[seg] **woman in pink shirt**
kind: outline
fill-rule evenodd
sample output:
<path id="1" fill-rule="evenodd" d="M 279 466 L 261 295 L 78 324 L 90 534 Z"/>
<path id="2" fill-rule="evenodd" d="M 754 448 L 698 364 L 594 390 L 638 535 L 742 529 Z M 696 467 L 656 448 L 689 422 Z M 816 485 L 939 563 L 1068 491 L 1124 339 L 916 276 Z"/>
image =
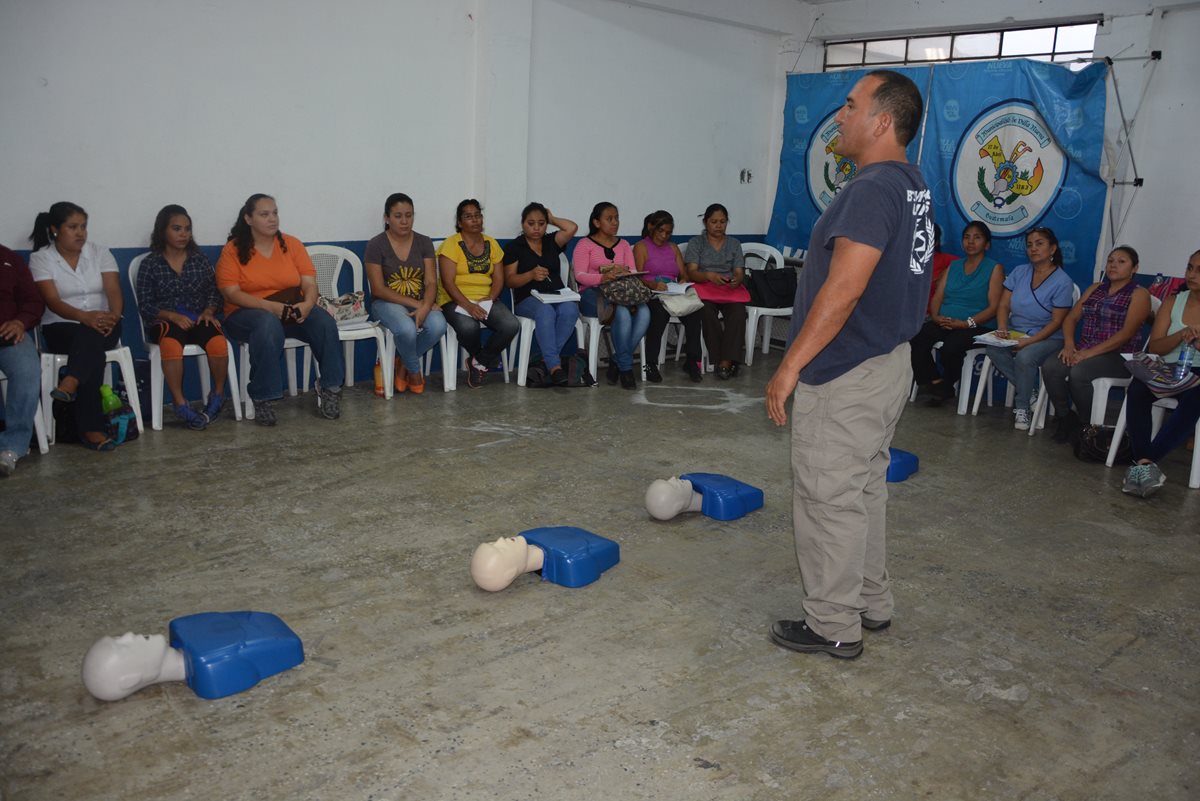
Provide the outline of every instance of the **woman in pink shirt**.
<path id="1" fill-rule="evenodd" d="M 576 280 L 581 289 L 580 315 L 597 316 L 597 293 L 601 284 L 635 272 L 635 260 L 630 245 L 618 237 L 619 217 L 617 206 L 608 202 L 602 202 L 595 205 L 589 220 L 589 235 L 576 245 L 573 256 L 573 267 Z M 645 303 L 632 307 L 616 306 L 611 326 L 614 350 L 606 375 L 609 385 L 615 385 L 619 378 L 622 388 L 637 389 L 637 381 L 632 369 L 634 347 L 645 336 L 650 320 L 650 311 Z"/>

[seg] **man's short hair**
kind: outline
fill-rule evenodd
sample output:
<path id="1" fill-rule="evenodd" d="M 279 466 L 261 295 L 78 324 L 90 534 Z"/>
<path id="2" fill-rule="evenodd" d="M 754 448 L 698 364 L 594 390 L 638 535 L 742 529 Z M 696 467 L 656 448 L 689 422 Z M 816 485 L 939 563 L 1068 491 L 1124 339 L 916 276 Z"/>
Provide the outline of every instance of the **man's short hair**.
<path id="1" fill-rule="evenodd" d="M 893 125 L 898 142 L 903 146 L 907 146 L 917 134 L 923 114 L 923 101 L 916 85 L 910 78 L 891 70 L 873 70 L 864 77 L 874 77 L 882 80 L 872 96 L 876 113 L 885 111 L 892 117 Z"/>

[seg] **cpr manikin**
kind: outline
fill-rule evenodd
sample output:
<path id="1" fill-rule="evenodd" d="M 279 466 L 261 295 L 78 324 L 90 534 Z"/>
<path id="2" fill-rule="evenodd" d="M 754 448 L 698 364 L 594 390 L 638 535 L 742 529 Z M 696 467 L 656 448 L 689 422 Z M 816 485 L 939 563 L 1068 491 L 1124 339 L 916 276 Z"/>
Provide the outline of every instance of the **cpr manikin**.
<path id="1" fill-rule="evenodd" d="M 161 682 L 185 680 L 186 672 L 182 652 L 169 647 L 164 635 L 138 635 L 128 632 L 119 637 L 103 636 L 85 654 L 82 667 L 82 677 L 86 688 L 97 699 L 107 701 L 120 700 L 147 686 Z"/>
<path id="2" fill-rule="evenodd" d="M 170 642 L 161 635 L 139 635 L 129 632 L 118 637 L 102 636 L 87 652 L 82 663 L 82 677 L 86 688 L 97 699 L 108 701 L 120 700 L 152 684 L 170 681 L 184 681 L 200 697 L 210 699 L 219 698 L 245 690 L 267 677 L 296 666 L 304 660 L 303 647 L 297 635 L 278 617 L 268 613 L 243 611 L 223 613 L 208 612 L 176 618 L 169 623 Z"/>
<path id="3" fill-rule="evenodd" d="M 546 527 L 528 530 L 519 535 L 480 544 L 473 554 L 470 565 L 470 576 L 481 589 L 493 592 L 506 589 L 520 574 L 539 570 L 543 580 L 569 587 L 580 587 L 596 581 L 601 573 L 619 562 L 619 547 L 616 542 L 576 527 Z"/>
<path id="4" fill-rule="evenodd" d="M 646 509 L 656 519 L 669 520 L 684 512 L 699 512 L 718 520 L 734 520 L 763 506 L 763 491 L 728 476 L 706 473 L 687 473 L 676 478 L 655 480 L 648 487 L 645 498 Z"/>

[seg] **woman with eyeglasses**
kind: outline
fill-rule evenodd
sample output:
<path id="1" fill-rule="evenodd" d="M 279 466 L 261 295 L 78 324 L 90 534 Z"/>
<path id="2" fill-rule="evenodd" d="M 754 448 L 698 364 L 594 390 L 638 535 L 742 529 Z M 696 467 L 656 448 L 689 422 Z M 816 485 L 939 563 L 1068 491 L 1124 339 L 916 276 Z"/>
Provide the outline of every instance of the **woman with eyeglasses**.
<path id="1" fill-rule="evenodd" d="M 503 250 L 495 239 L 483 233 L 484 223 L 482 208 L 478 200 L 471 198 L 459 202 L 455 215 L 455 234 L 445 240 L 437 251 L 441 283 L 438 300 L 447 323 L 456 333 L 459 343 L 468 353 L 468 387 L 479 388 L 486 379 L 488 373 L 500 364 L 502 353 L 519 331 L 519 322 L 510 310 L 498 301 L 504 286 L 504 272 L 499 267 L 503 258 Z M 482 340 L 482 328 L 490 329 L 491 335 L 485 345 Z M 444 370 L 456 369 L 456 365 L 445 365 Z"/>
<path id="2" fill-rule="evenodd" d="M 1030 262 L 1015 267 L 1004 282 L 996 318 L 996 336 L 1009 339 L 1010 331 L 1024 335 L 1010 347 L 988 346 L 987 353 L 995 366 L 1014 386 L 1014 429 L 1028 430 L 1031 418 L 1031 408 L 1038 381 L 1038 369 L 1045 360 L 1061 350 L 1063 341 L 1062 324 L 1074 303 L 1075 284 L 1061 267 L 1063 260 L 1057 237 L 1050 228 L 1038 227 L 1026 233 L 1026 252 Z"/>
<path id="3" fill-rule="evenodd" d="M 584 316 L 597 316 L 599 286 L 603 283 L 620 279 L 636 272 L 636 263 L 630 244 L 616 235 L 619 229 L 619 213 L 617 207 L 608 201 L 595 204 L 589 219 L 589 235 L 576 245 L 573 255 L 573 267 L 576 280 L 581 289 L 580 313 Z M 607 384 L 614 385 L 619 381 L 623 389 L 637 389 L 637 382 L 633 369 L 633 351 L 645 335 L 650 323 L 650 312 L 646 303 L 640 303 L 634 306 L 616 305 L 611 327 L 614 349 L 606 374 Z"/>

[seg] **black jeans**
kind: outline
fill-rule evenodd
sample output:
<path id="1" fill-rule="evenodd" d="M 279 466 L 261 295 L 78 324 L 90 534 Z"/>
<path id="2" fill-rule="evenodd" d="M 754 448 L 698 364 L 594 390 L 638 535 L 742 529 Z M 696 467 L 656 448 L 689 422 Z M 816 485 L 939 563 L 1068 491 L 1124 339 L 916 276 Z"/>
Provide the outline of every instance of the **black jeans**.
<path id="1" fill-rule="evenodd" d="M 946 330 L 931 320 L 926 322 L 911 340 L 911 362 L 915 381 L 919 384 L 928 384 L 941 377 L 946 382 L 942 393 L 948 395 L 955 382 L 959 380 L 966 352 L 972 348 L 982 347 L 973 341 L 975 336 L 985 333 L 991 328 L 959 329 Z M 942 368 L 940 375 L 932 354 L 932 347 L 939 342 L 943 343 L 939 352 Z M 970 387 L 960 387 L 959 392 L 969 391 Z"/>
<path id="2" fill-rule="evenodd" d="M 653 363 L 652 359 L 657 359 L 660 351 L 662 338 L 671 315 L 656 297 L 647 302 L 650 313 L 650 323 L 645 337 L 647 354 L 651 357 L 646 363 Z M 699 310 L 681 318 L 684 330 L 684 348 L 687 360 L 691 362 L 699 362 L 702 356 L 701 333 L 703 314 Z"/>
<path id="3" fill-rule="evenodd" d="M 68 355 L 66 374 L 75 377 L 79 382 L 75 402 L 71 404 L 79 434 L 105 431 L 104 416 L 101 404 L 100 387 L 103 382 L 106 351 L 117 346 L 120 338 L 120 325 L 115 326 L 111 333 L 106 336 L 94 329 L 80 323 L 53 323 L 42 326 L 42 333 L 46 352 Z M 133 376 L 123 376 L 124 381 L 133 381 Z"/>
<path id="4" fill-rule="evenodd" d="M 453 300 L 443 305 L 442 309 L 447 323 L 454 329 L 460 345 L 468 354 L 490 370 L 496 367 L 501 361 L 501 353 L 509 344 L 519 331 L 520 323 L 514 314 L 497 300 L 493 304 L 487 318 L 481 322 L 470 316 L 456 312 L 457 305 Z M 492 333 L 485 345 L 482 342 L 482 330 L 486 326 Z M 457 361 L 457 353 L 451 357 Z M 445 369 L 454 369 L 452 364 Z"/>

